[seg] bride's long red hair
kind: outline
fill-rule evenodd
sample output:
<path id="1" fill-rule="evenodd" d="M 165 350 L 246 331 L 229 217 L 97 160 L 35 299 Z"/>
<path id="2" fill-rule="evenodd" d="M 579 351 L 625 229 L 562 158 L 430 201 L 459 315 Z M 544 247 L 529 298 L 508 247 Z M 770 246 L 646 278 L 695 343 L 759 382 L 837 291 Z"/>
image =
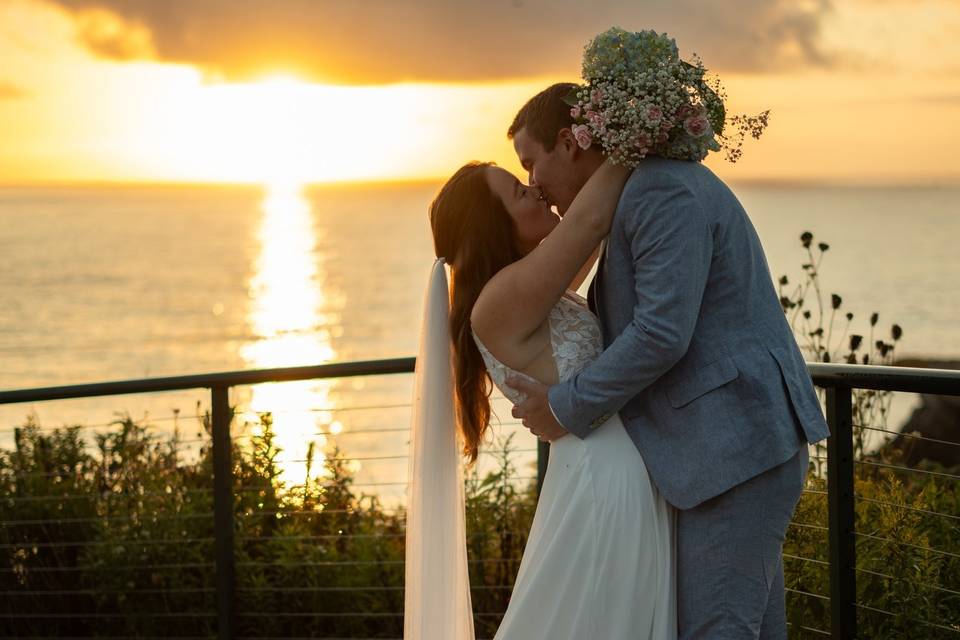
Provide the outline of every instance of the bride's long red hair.
<path id="1" fill-rule="evenodd" d="M 492 383 L 472 334 L 470 322 L 471 311 L 484 285 L 501 269 L 522 257 L 516 242 L 514 223 L 500 198 L 492 191 L 486 179 L 487 170 L 493 163 L 471 162 L 459 169 L 440 190 L 429 209 L 436 256 L 444 258 L 451 267 L 450 297 L 450 329 L 453 349 L 457 423 L 463 439 L 463 455 L 472 463 L 476 461 L 480 445 L 489 426 Z"/>

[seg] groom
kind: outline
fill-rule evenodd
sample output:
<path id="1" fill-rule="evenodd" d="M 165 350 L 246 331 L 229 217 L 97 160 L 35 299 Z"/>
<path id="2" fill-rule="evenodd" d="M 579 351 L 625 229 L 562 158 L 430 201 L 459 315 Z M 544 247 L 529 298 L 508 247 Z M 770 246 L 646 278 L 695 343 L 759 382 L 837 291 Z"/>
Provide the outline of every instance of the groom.
<path id="1" fill-rule="evenodd" d="M 511 378 L 507 383 L 529 395 L 526 401 L 514 407 L 513 414 L 543 440 L 551 441 L 571 433 L 583 440 L 617 411 L 661 495 L 678 510 L 676 523 L 678 630 L 681 639 L 786 638 L 782 545 L 789 520 L 801 494 L 808 465 L 807 445 L 830 435 L 801 354 L 782 311 L 758 236 L 739 202 L 722 181 L 700 163 L 648 156 L 633 173 L 624 188 L 589 291 L 590 308 L 601 321 L 605 350 L 596 361 L 565 382 L 549 387 Z M 582 186 L 604 160 L 598 148 L 581 149 L 571 132 L 570 107 L 562 100 L 576 85 L 556 84 L 533 97 L 519 112 L 507 133 L 530 180 L 563 215 Z"/>

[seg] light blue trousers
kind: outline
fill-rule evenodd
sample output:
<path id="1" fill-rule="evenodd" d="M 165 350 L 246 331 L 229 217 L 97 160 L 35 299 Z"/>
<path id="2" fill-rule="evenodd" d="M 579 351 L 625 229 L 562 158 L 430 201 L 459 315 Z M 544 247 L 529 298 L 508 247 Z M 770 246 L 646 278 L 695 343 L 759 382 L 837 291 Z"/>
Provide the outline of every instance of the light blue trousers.
<path id="1" fill-rule="evenodd" d="M 808 467 L 809 453 L 804 445 L 791 459 L 693 508 L 677 511 L 677 556 L 678 628 L 680 640 L 739 640 L 744 639 L 779 640 L 787 638 L 786 626 L 782 548 L 787 527 L 801 495 Z"/>

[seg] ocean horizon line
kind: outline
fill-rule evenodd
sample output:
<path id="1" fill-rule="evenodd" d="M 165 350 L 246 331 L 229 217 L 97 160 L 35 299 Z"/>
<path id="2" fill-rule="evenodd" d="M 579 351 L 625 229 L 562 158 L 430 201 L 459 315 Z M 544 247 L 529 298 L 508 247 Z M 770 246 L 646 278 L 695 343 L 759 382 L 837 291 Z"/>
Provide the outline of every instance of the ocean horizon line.
<path id="1" fill-rule="evenodd" d="M 732 186 L 767 188 L 851 189 L 947 189 L 960 188 L 960 175 L 919 179 L 893 178 L 853 179 L 799 178 L 730 178 L 725 181 Z M 192 180 L 121 180 L 47 180 L 25 181 L 0 181 L 0 189 L 102 189 L 107 188 L 130 189 L 172 189 L 269 190 L 272 186 L 269 181 L 214 181 Z M 440 186 L 449 176 L 445 175 L 414 178 L 357 179 L 322 181 L 305 181 L 298 184 L 304 189 L 383 187 L 401 187 Z"/>

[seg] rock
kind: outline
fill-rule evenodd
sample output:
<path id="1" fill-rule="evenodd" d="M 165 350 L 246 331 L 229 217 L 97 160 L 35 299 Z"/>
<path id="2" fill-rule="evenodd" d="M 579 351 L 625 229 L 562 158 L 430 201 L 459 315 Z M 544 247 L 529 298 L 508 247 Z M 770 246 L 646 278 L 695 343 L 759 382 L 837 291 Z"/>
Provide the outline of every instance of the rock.
<path id="1" fill-rule="evenodd" d="M 913 467 L 924 460 L 935 462 L 948 467 L 960 466 L 960 397 L 921 394 L 921 403 L 899 430 L 902 433 L 920 436 L 958 444 L 954 445 L 901 436 L 897 436 L 887 446 L 903 451 L 903 463 Z M 960 361 L 905 359 L 897 362 L 896 366 L 960 370 Z"/>

